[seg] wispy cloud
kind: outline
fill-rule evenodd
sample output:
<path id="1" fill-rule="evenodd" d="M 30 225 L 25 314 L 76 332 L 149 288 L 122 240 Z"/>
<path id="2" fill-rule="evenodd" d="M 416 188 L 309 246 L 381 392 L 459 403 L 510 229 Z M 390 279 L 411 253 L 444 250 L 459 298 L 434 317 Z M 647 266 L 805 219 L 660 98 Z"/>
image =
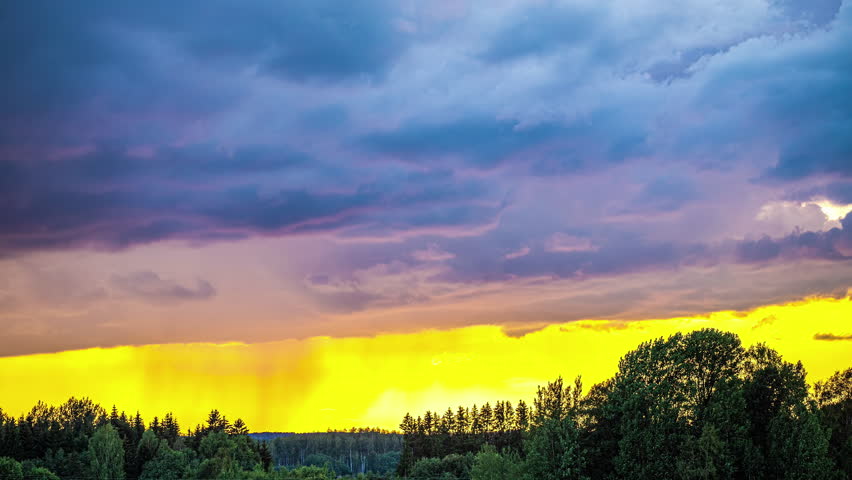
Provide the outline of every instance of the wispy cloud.
<path id="1" fill-rule="evenodd" d="M 148 271 L 138 271 L 123 275 L 114 275 L 111 280 L 111 284 L 121 292 L 149 302 L 173 302 L 191 300 L 202 300 L 211 298 L 216 294 L 216 290 L 207 280 L 197 279 L 195 287 L 184 286 L 174 281 L 162 278 L 156 273 Z"/>
<path id="2" fill-rule="evenodd" d="M 846 335 L 838 335 L 830 333 L 818 333 L 813 336 L 814 340 L 827 341 L 843 341 L 852 340 L 852 334 Z"/>

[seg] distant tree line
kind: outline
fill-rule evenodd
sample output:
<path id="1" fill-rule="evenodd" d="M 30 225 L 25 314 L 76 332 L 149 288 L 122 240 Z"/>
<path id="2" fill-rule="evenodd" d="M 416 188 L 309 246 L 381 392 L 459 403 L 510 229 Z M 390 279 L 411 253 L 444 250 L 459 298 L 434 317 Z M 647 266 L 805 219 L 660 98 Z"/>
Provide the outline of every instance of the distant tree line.
<path id="1" fill-rule="evenodd" d="M 509 401 L 448 410 L 442 414 L 428 411 L 414 418 L 407 413 L 400 424 L 405 439 L 398 474 L 407 478 L 453 480 L 683 479 L 822 480 L 852 478 L 852 368 L 837 373 L 809 390 L 802 364 L 785 362 L 776 351 L 762 344 L 745 349 L 736 334 L 707 329 L 646 342 L 620 359 L 617 375 L 585 392 L 579 377 L 569 386 L 560 378 L 538 389 L 531 408 L 520 400 L 514 408 Z"/>
<path id="2" fill-rule="evenodd" d="M 497 401 L 492 408 L 488 402 L 479 407 L 475 404 L 470 408 L 460 406 L 455 410 L 449 407 L 443 414 L 428 411 L 414 419 L 409 413 L 404 416 L 400 427 L 405 436 L 405 447 L 403 451 L 403 465 L 408 465 L 412 459 L 424 457 L 443 457 L 450 454 L 475 453 L 480 450 L 483 444 L 493 444 L 500 452 L 508 449 L 521 450 L 523 443 L 523 432 L 529 428 L 531 410 L 524 401 L 520 400 L 515 408 L 510 401 Z"/>
<path id="3" fill-rule="evenodd" d="M 326 466 L 338 475 L 349 475 L 370 472 L 383 475 L 391 474 L 396 471 L 402 448 L 402 434 L 378 429 L 352 429 L 345 432 L 330 431 L 323 433 L 305 433 L 278 437 L 271 441 L 271 449 L 274 465 L 292 468 L 303 466 Z"/>
<path id="4" fill-rule="evenodd" d="M 239 418 L 232 423 L 217 410 L 210 411 L 207 422 L 181 434 L 177 419 L 169 413 L 146 424 L 139 413 L 131 417 L 113 407 L 109 414 L 99 405 L 88 399 L 72 398 L 57 408 L 38 402 L 28 413 L 15 418 L 0 411 L 0 480 L 47 480 L 70 479 L 125 480 L 227 479 L 278 480 L 328 480 L 339 477 L 331 462 L 311 464 L 311 456 L 292 468 L 275 468 L 269 442 L 251 440 L 247 425 Z M 374 460 L 376 468 L 382 464 L 373 458 L 396 448 L 395 454 L 383 467 L 387 473 L 396 470 L 402 436 L 374 430 L 346 432 L 347 441 L 309 440 L 311 452 L 329 459 L 342 452 L 341 447 L 354 447 L 350 462 Z M 373 474 L 358 465 L 359 469 L 368 473 L 362 478 L 387 478 Z M 278 449 L 285 452 L 288 444 L 279 442 Z M 333 439 L 339 434 L 329 433 L 320 436 Z M 314 448 L 316 443 L 330 449 Z M 294 435 L 288 438 L 299 439 L 303 435 Z"/>

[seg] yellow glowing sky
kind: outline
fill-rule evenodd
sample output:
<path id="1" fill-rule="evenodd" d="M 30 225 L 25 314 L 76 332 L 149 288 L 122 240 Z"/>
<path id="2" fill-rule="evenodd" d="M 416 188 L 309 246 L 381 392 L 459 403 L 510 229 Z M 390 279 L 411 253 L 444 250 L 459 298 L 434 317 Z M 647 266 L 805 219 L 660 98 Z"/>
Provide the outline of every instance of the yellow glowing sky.
<path id="1" fill-rule="evenodd" d="M 89 396 L 108 408 L 114 403 L 129 411 L 141 410 L 146 420 L 172 410 L 185 428 L 201 422 L 211 408 L 218 408 L 230 418 L 242 417 L 253 431 L 311 431 L 373 425 L 394 430 L 405 411 L 444 410 L 449 406 L 507 399 L 529 398 L 537 385 L 560 375 L 571 378 L 581 373 L 587 387 L 614 374 L 619 357 L 642 341 L 680 331 L 711 327 L 737 332 L 747 346 L 764 340 L 791 361 L 803 360 L 811 381 L 823 378 L 840 369 L 852 366 L 852 340 L 815 340 L 815 334 L 851 335 L 852 299 L 839 299 L 823 298 L 783 305 L 761 307 L 749 312 L 719 312 L 707 316 L 626 322 L 590 320 L 550 326 L 519 338 L 507 336 L 499 326 L 483 326 L 371 337 L 335 338 L 324 337 L 253 344 L 175 344 L 78 350 L 58 353 L 0 358 L 1 408 L 16 415 L 28 410 L 37 400 L 57 404 L 72 396 Z"/>

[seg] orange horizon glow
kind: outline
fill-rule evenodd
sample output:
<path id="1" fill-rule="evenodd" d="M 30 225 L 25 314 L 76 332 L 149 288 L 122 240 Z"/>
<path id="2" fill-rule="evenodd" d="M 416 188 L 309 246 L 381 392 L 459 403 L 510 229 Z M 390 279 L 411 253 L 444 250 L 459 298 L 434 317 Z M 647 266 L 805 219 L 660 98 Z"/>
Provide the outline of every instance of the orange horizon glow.
<path id="1" fill-rule="evenodd" d="M 788 304 L 767 306 L 746 312 L 724 311 L 702 316 L 632 321 L 588 320 L 549 326 L 521 337 L 510 337 L 500 326 L 478 326 L 444 330 L 427 330 L 415 333 L 342 338 L 320 337 L 259 343 L 189 343 L 100 348 L 0 358 L 0 386 L 3 412 L 17 416 L 28 411 L 38 400 L 57 405 L 71 396 L 91 398 L 108 410 L 113 404 L 133 415 L 138 408 L 146 422 L 173 411 L 184 430 L 204 421 L 208 412 L 215 407 L 230 419 L 243 418 L 252 431 L 320 431 L 369 426 L 395 430 L 406 411 L 418 415 L 427 409 L 442 412 L 451 407 L 506 400 L 530 399 L 537 386 L 557 377 L 582 376 L 586 388 L 615 374 L 619 358 L 642 342 L 676 332 L 711 327 L 738 333 L 745 346 L 764 341 L 790 361 L 803 361 L 811 383 L 852 365 L 852 341 L 815 340 L 817 334 L 850 335 L 852 299 L 848 298 L 816 298 Z"/>

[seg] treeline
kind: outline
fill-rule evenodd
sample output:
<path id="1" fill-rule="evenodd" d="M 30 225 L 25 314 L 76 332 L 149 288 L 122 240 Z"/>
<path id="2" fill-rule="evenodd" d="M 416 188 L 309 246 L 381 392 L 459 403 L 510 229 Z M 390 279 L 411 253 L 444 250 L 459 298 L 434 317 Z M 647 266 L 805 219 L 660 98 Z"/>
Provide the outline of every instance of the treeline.
<path id="1" fill-rule="evenodd" d="M 515 408 L 510 401 L 497 401 L 493 407 L 488 402 L 479 407 L 473 405 L 470 409 L 460 405 L 456 410 L 448 408 L 444 414 L 428 411 L 415 419 L 410 414 L 406 414 L 400 426 L 405 436 L 405 447 L 403 451 L 403 470 L 413 459 L 425 457 L 443 457 L 450 454 L 475 453 L 480 450 L 483 444 L 491 444 L 501 451 L 509 449 L 518 450 L 522 449 L 523 433 L 529 428 L 531 409 L 523 400 L 519 400 Z"/>
<path id="2" fill-rule="evenodd" d="M 109 414 L 99 405 L 88 399 L 72 398 L 56 408 L 39 402 L 27 413 L 17 418 L 7 415 L 0 409 L 0 480 L 22 480 L 27 479 L 50 480 L 68 479 L 139 480 L 218 479 L 286 480 L 303 479 L 328 480 L 339 477 L 329 462 L 310 465 L 308 461 L 294 468 L 275 468 L 269 442 L 253 440 L 245 423 L 240 418 L 232 423 L 217 410 L 211 411 L 206 422 L 182 434 L 177 419 L 169 413 L 146 424 L 139 413 L 129 416 L 113 407 Z M 341 446 L 359 447 L 367 460 L 390 449 L 384 437 L 395 437 L 397 458 L 402 438 L 371 430 L 360 433 L 356 431 L 343 434 L 349 437 L 364 437 L 328 444 L 328 440 L 320 440 L 318 445 L 338 448 L 324 451 L 333 456 L 341 452 Z M 329 433 L 322 436 L 336 440 L 339 434 Z M 387 472 L 397 468 L 394 463 L 383 467 Z M 362 478 L 384 478 L 367 472 Z M 313 448 L 312 453 L 323 454 L 322 449 Z"/>
<path id="3" fill-rule="evenodd" d="M 383 475 L 391 474 L 396 471 L 402 448 L 402 434 L 376 429 L 353 429 L 345 432 L 330 431 L 323 433 L 306 433 L 277 437 L 271 441 L 271 449 L 274 465 L 292 468 L 303 466 L 327 466 L 337 475 L 348 475 L 371 472 Z"/>
<path id="4" fill-rule="evenodd" d="M 746 349 L 735 334 L 707 329 L 644 343 L 621 358 L 617 375 L 585 392 L 579 378 L 571 385 L 565 385 L 561 378 L 537 390 L 533 404 L 498 402 L 478 407 L 449 409 L 443 415 L 428 411 L 415 418 L 406 413 L 401 424 L 405 442 L 397 473 L 411 479 L 471 480 L 662 479 L 852 479 L 852 367 L 809 389 L 802 364 L 786 362 L 776 351 L 762 344 Z"/>
<path id="5" fill-rule="evenodd" d="M 329 480 L 334 478 L 448 480 L 692 479 L 805 480 L 839 480 L 852 478 L 852 367 L 808 388 L 803 364 L 786 362 L 776 351 L 762 344 L 745 349 L 735 334 L 708 329 L 645 342 L 622 358 L 616 376 L 585 391 L 579 378 L 568 386 L 560 378 L 538 389 L 531 403 L 501 401 L 402 418 L 402 435 L 373 429 L 282 436 L 269 441 L 254 441 L 243 421 L 231 422 L 217 410 L 211 411 L 205 424 L 181 432 L 177 419 L 170 413 L 145 423 L 139 413 L 129 416 L 113 407 L 109 413 L 89 399 L 71 399 L 56 408 L 40 402 L 29 412 L 16 418 L 0 412 L 0 480 L 42 479 L 165 480 L 192 479 Z"/>

